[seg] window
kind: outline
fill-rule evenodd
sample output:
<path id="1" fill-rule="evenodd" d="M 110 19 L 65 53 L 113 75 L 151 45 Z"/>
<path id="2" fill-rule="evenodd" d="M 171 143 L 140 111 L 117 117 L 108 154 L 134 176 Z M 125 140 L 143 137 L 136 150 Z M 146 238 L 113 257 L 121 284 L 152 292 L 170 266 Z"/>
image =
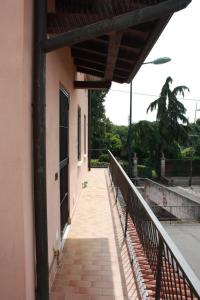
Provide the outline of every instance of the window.
<path id="1" fill-rule="evenodd" d="M 84 154 L 86 154 L 86 115 L 84 115 Z"/>
<path id="2" fill-rule="evenodd" d="M 82 108 L 78 107 L 78 115 L 77 119 L 78 123 L 77 126 L 78 133 L 77 131 L 78 145 L 78 150 L 77 148 L 78 152 L 78 160 L 81 160 L 81 109 Z"/>

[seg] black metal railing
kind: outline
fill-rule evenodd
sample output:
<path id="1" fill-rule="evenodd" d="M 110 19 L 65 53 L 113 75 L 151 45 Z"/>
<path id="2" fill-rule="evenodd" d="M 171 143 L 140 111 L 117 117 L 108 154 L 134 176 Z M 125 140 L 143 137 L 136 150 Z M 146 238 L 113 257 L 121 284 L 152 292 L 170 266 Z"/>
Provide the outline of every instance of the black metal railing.
<path id="1" fill-rule="evenodd" d="M 109 168 L 112 180 L 112 182 L 116 192 L 116 200 L 119 196 L 122 197 L 125 204 L 124 227 L 125 237 L 131 222 L 135 229 L 140 242 L 141 247 L 153 276 L 153 282 L 155 283 L 154 292 L 151 296 L 155 300 L 162 299 L 200 299 L 200 283 L 199 281 L 167 233 L 137 189 L 114 157 L 110 151 L 109 154 L 109 159 L 110 163 Z M 140 269 L 144 269 L 143 265 Z"/>

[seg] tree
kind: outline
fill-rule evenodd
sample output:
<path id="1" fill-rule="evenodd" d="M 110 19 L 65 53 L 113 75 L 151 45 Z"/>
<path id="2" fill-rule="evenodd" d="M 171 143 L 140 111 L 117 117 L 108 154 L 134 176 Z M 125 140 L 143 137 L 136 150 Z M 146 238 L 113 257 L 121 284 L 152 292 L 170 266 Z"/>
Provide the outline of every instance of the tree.
<path id="1" fill-rule="evenodd" d="M 128 131 L 128 127 L 123 125 L 116 125 L 112 124 L 112 128 L 111 133 L 114 135 L 120 136 L 119 137 L 121 141 L 121 146 L 120 153 L 117 154 L 120 155 L 121 158 L 126 158 L 127 156 L 127 141 Z"/>
<path id="2" fill-rule="evenodd" d="M 147 112 L 157 109 L 157 114 L 156 118 L 159 125 L 159 131 L 161 142 L 161 151 L 164 151 L 167 147 L 171 147 L 174 143 L 186 141 L 188 137 L 187 127 L 188 123 L 188 119 L 185 117 L 186 109 L 182 103 L 177 99 L 178 94 L 180 94 L 184 97 L 185 91 L 189 91 L 189 88 L 185 86 L 180 86 L 176 87 L 172 90 L 170 89 L 170 85 L 173 82 L 171 77 L 168 77 L 165 83 L 162 88 L 161 93 L 158 99 L 152 102 L 148 107 Z"/>
<path id="3" fill-rule="evenodd" d="M 144 120 L 143 120 L 133 125 L 133 143 L 132 148 L 133 146 L 133 152 L 136 152 L 141 158 L 145 158 L 150 156 L 155 147 L 158 143 L 158 141 L 157 124 L 155 122 L 151 122 Z"/>
<path id="4" fill-rule="evenodd" d="M 106 142 L 105 140 L 106 148 L 109 149 L 115 156 L 119 156 L 121 152 L 122 147 L 122 143 L 119 135 L 117 134 L 110 133 L 106 133 Z"/>
<path id="5" fill-rule="evenodd" d="M 106 90 L 95 90 L 91 91 L 91 148 L 94 149 L 103 149 L 105 146 L 105 141 L 106 127 L 110 127 L 110 120 L 106 119 L 104 103 L 105 99 L 105 97 L 108 91 Z M 95 152 L 94 151 L 93 156 L 99 155 L 100 153 Z"/>

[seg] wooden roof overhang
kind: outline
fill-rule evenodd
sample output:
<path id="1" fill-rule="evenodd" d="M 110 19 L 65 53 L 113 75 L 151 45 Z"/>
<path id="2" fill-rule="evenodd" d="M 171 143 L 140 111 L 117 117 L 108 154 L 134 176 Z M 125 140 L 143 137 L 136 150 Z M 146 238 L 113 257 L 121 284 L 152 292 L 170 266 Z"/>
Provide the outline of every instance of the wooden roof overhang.
<path id="1" fill-rule="evenodd" d="M 73 82 L 76 88 L 108 88 L 112 81 L 120 83 L 127 83 L 131 81 L 136 74 L 142 64 L 171 17 L 173 13 L 186 7 L 192 0 L 94 0 L 55 0 L 55 13 L 48 13 L 48 33 L 53 35 L 43 43 L 43 48 L 48 52 L 66 46 L 70 46 L 72 56 L 78 72 L 94 76 L 99 80 L 91 80 L 82 82 L 78 81 Z"/>

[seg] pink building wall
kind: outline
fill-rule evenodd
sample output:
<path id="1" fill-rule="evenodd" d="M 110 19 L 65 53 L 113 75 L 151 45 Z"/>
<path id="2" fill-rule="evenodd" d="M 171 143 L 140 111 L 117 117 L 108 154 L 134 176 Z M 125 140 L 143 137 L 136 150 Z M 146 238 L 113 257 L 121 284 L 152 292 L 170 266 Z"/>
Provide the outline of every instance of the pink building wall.
<path id="1" fill-rule="evenodd" d="M 59 89 L 61 85 L 69 95 L 69 200 L 70 218 L 72 217 L 75 206 L 81 191 L 82 186 L 87 170 L 87 160 L 84 156 L 84 141 L 83 136 L 84 114 L 88 115 L 87 103 L 88 95 L 86 91 L 82 90 L 75 90 L 73 87 L 73 83 L 76 73 L 70 53 L 70 49 L 66 48 L 51 53 L 47 55 L 47 73 L 46 96 L 46 106 L 47 154 L 47 179 L 48 219 L 49 241 L 49 262 L 53 261 L 53 249 L 58 247 L 61 243 L 60 238 L 60 222 L 59 211 L 58 209 L 60 205 L 59 190 L 59 180 L 55 181 L 55 173 L 59 173 Z M 81 109 L 81 131 L 82 135 L 81 142 L 81 162 L 78 162 L 77 157 L 77 117 L 78 105 Z"/>
<path id="2" fill-rule="evenodd" d="M 33 11 L 33 0 L 20 0 L 16 1 L 9 0 L 1 2 L 0 19 L 1 30 L 0 35 L 1 40 L 0 57 L 0 101 L 1 105 L 0 116 L 0 196 L 0 238 L 1 242 L 0 253 L 0 299 L 13 300 L 30 300 L 35 299 L 35 252 L 34 229 L 33 192 L 32 130 L 32 67 Z M 69 173 L 69 183 L 70 217 L 71 217 L 81 191 L 81 184 L 84 180 L 87 169 L 87 158 L 83 158 L 83 116 L 87 114 L 87 92 L 82 90 L 73 90 L 73 82 L 75 71 L 69 49 L 63 49 L 47 55 L 46 112 L 47 144 L 47 190 L 48 224 L 49 262 L 51 266 L 53 259 L 53 249 L 58 243 L 57 239 L 60 233 L 59 201 L 59 180 L 55 181 L 55 173 L 59 171 L 59 86 L 63 85 L 70 95 L 70 105 L 69 112 L 70 116 Z M 82 164 L 78 167 L 77 156 L 77 113 L 78 105 L 82 108 Z"/>
<path id="3" fill-rule="evenodd" d="M 32 158 L 31 133 L 32 129 L 31 120 L 31 98 L 32 82 L 30 74 L 32 73 L 32 22 L 30 22 L 32 15 L 32 5 L 30 1 L 13 1 L 10 0 L 1 2 L 0 19 L 1 27 L 0 36 L 1 40 L 0 71 L 0 100 L 1 104 L 0 117 L 0 135 L 1 139 L 0 148 L 0 235 L 1 246 L 0 249 L 0 298 L 8 300 L 19 299 L 34 299 L 34 267 L 33 214 L 32 181 Z"/>

